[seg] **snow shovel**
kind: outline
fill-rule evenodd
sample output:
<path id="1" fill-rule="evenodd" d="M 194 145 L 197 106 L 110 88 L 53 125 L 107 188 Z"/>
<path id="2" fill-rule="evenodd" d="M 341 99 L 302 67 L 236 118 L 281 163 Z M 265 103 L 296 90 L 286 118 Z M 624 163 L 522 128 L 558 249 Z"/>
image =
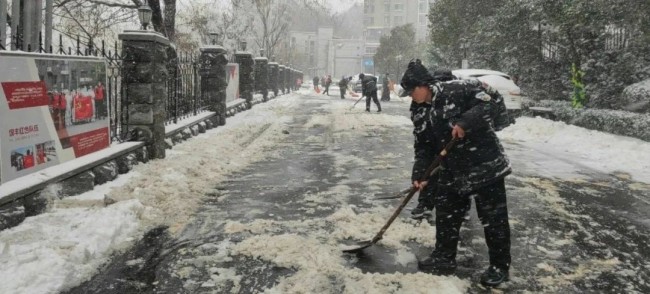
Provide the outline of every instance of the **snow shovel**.
<path id="1" fill-rule="evenodd" d="M 354 109 L 354 108 L 364 97 L 365 96 L 360 96 L 362 97 L 358 99 L 353 105 L 350 109 L 350 110 Z"/>
<path id="2" fill-rule="evenodd" d="M 378 197 L 374 198 L 379 200 L 394 199 L 401 198 L 407 194 L 411 189 L 410 187 L 395 194 L 390 196 Z"/>
<path id="3" fill-rule="evenodd" d="M 359 253 L 364 249 L 369 247 L 373 245 L 382 239 L 383 235 L 392 223 L 397 217 L 410 200 L 418 190 L 413 186 L 389 219 L 386 223 L 376 235 L 370 240 L 358 242 L 357 247 L 343 249 L 342 251 L 346 253 Z M 421 179 L 422 182 L 427 179 L 431 175 L 435 174 L 440 168 L 440 164 L 442 160 L 448 153 L 450 149 L 454 146 L 458 139 L 452 139 L 439 154 L 435 159 L 432 164 L 428 167 Z"/>

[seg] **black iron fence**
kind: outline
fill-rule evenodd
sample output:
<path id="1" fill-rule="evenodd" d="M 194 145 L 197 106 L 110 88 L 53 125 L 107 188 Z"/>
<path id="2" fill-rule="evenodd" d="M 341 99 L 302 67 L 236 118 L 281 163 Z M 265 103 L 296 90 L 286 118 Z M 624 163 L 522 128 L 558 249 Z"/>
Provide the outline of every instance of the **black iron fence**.
<path id="1" fill-rule="evenodd" d="M 18 51 L 34 52 L 44 54 L 52 54 L 66 56 L 88 56 L 103 57 L 106 61 L 107 66 L 106 75 L 105 95 L 109 102 L 107 109 L 110 126 L 111 142 L 120 142 L 128 139 L 128 135 L 122 127 L 128 120 L 128 103 L 124 100 L 128 98 L 124 94 L 121 84 L 122 70 L 122 57 L 120 53 L 118 42 L 114 42 L 113 49 L 108 49 L 104 41 L 99 44 L 95 44 L 91 38 L 85 45 L 78 36 L 74 42 L 73 40 L 74 47 L 65 47 L 63 44 L 63 36 L 59 35 L 59 44 L 55 47 L 44 48 L 42 40 L 42 34 L 39 34 L 39 42 L 37 50 L 32 50 L 32 44 L 26 44 L 22 41 L 20 36 L 11 36 L 12 43 L 8 48 L 14 48 Z M 8 51 L 6 47 L 0 46 L 0 50 Z"/>
<path id="2" fill-rule="evenodd" d="M 166 123 L 177 123 L 179 119 L 182 119 L 199 114 L 201 112 L 209 110 L 209 106 L 208 101 L 204 101 L 201 92 L 201 81 L 199 69 L 199 59 L 197 55 L 190 53 L 179 52 L 176 58 L 172 58 L 168 67 L 169 73 L 169 78 L 167 82 L 168 92 L 167 100 L 165 105 L 167 114 Z"/>

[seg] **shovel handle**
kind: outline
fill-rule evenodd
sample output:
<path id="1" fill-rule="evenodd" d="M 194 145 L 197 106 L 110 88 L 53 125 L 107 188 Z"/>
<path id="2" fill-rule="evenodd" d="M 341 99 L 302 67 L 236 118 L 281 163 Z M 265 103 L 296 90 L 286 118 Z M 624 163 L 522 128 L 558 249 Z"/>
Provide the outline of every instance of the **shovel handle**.
<path id="1" fill-rule="evenodd" d="M 414 195 L 418 190 L 417 188 L 413 187 L 409 191 L 409 192 L 406 196 L 402 201 L 399 206 L 394 212 L 387 222 L 381 229 L 373 238 L 371 241 L 371 245 L 375 243 L 382 239 L 384 232 L 389 228 L 392 223 L 398 216 Z M 450 149 L 457 143 L 457 139 L 452 139 L 438 155 L 432 163 L 427 169 L 421 179 L 423 181 L 427 179 L 431 175 L 438 171 L 443 158 L 446 157 Z"/>

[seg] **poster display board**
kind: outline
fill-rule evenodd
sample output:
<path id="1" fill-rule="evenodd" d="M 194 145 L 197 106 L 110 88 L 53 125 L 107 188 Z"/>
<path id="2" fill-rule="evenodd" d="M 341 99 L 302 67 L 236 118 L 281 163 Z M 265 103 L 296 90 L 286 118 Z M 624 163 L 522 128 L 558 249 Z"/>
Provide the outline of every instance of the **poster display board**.
<path id="1" fill-rule="evenodd" d="M 109 104 L 105 86 L 106 78 L 106 62 L 100 58 L 5 52 L 0 52 L 0 121 L 0 184 L 106 148 L 110 145 L 108 108 Z"/>
<path id="2" fill-rule="evenodd" d="M 226 93 L 226 103 L 231 102 L 237 99 L 239 99 L 240 95 L 239 90 L 239 64 L 235 63 L 228 63 L 226 67 L 227 82 Z"/>

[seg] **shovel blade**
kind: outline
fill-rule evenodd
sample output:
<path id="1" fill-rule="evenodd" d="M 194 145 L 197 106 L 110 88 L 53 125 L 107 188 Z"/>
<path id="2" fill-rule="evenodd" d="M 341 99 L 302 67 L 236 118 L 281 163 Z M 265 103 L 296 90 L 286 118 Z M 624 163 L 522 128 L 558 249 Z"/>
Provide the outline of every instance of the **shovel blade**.
<path id="1" fill-rule="evenodd" d="M 359 242 L 358 243 L 356 246 L 350 246 L 352 247 L 342 249 L 343 252 L 346 253 L 358 253 L 362 251 L 362 250 L 371 246 L 374 244 L 371 240 L 368 240 Z"/>

